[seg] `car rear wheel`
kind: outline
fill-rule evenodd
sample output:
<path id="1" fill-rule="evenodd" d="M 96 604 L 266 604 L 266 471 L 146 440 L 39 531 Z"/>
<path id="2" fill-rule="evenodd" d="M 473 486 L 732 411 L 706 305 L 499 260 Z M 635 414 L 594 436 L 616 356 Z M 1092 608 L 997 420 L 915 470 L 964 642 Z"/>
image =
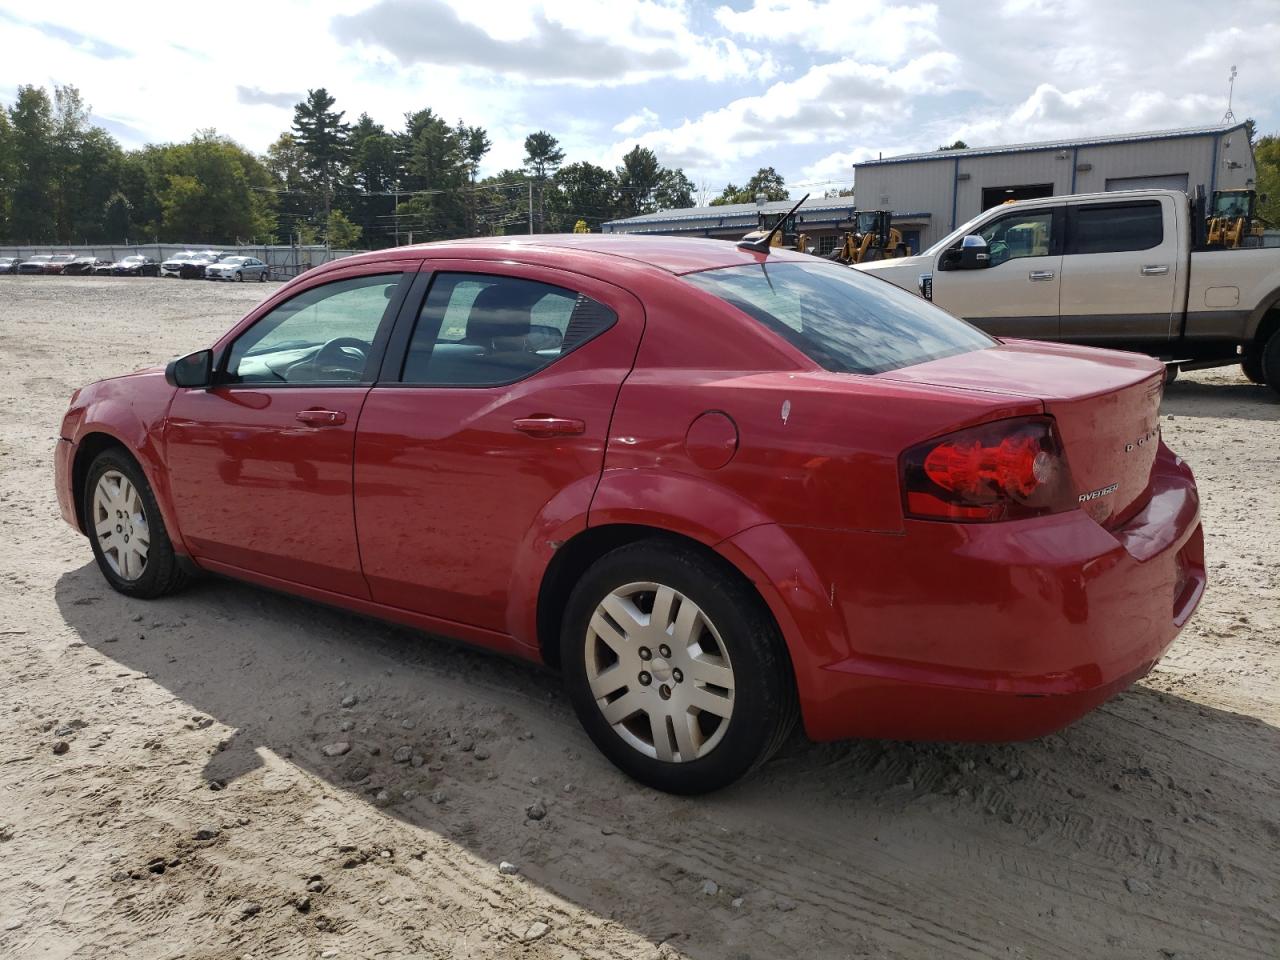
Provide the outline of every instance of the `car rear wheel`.
<path id="1" fill-rule="evenodd" d="M 704 793 L 724 787 L 765 762 L 792 731 L 798 710 L 789 656 L 768 610 L 747 583 L 691 548 L 655 539 L 619 548 L 595 563 L 575 586 L 568 603 L 561 640 L 561 660 L 567 692 L 588 735 L 609 760 L 627 774 L 650 787 L 678 794 Z"/>
<path id="2" fill-rule="evenodd" d="M 243 273 L 240 271 L 235 271 L 235 280 L 239 282 L 243 282 Z"/>
<path id="3" fill-rule="evenodd" d="M 154 598 L 176 591 L 186 585 L 190 577 L 179 564 L 150 486 L 135 462 L 120 450 L 109 450 L 99 454 L 90 466 L 85 486 L 83 510 L 90 541 L 100 570 L 110 585 L 120 593 L 141 598 Z"/>
<path id="4" fill-rule="evenodd" d="M 1276 330 L 1269 338 L 1260 355 L 1260 367 L 1266 384 L 1280 394 L 1280 330 Z"/>
<path id="5" fill-rule="evenodd" d="M 1262 351 L 1258 349 L 1249 349 L 1242 357 L 1240 366 L 1244 376 L 1254 384 L 1263 385 L 1267 383 L 1262 363 Z"/>

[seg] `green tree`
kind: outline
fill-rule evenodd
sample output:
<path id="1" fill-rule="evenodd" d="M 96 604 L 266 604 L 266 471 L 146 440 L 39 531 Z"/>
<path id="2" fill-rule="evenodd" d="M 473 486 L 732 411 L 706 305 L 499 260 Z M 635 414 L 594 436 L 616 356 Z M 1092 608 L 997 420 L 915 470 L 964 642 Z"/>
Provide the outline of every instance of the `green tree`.
<path id="1" fill-rule="evenodd" d="M 557 170 L 565 158 L 565 153 L 560 147 L 557 139 L 548 132 L 540 130 L 527 136 L 524 142 L 526 154 L 523 162 L 526 172 L 539 181 L 543 181 Z"/>
<path id="2" fill-rule="evenodd" d="M 400 137 L 405 170 L 404 184 L 413 195 L 398 207 L 403 229 L 413 231 L 416 239 L 429 240 L 453 238 L 470 234 L 466 189 L 469 183 L 469 139 L 462 133 L 429 108 L 407 115 L 405 131 Z"/>
<path id="3" fill-rule="evenodd" d="M 12 195 L 17 175 L 17 168 L 14 156 L 14 148 L 13 131 L 6 111 L 0 109 L 0 243 L 10 242 L 9 229 L 12 210 Z"/>
<path id="4" fill-rule="evenodd" d="M 553 177 L 546 201 L 547 211 L 546 227 L 553 232 L 570 232 L 579 219 L 595 225 L 616 217 L 618 202 L 617 178 L 614 172 L 587 162 L 578 162 L 561 167 Z"/>
<path id="5" fill-rule="evenodd" d="M 324 215 L 327 219 L 338 183 L 347 174 L 346 165 L 349 155 L 348 137 L 351 127 L 342 121 L 346 112 L 333 110 L 336 100 L 323 88 L 308 89 L 307 99 L 295 105 L 292 131 L 303 156 L 303 166 L 311 178 L 311 186 L 318 199 L 322 202 Z"/>
<path id="6" fill-rule="evenodd" d="M 1267 222 L 1270 229 L 1280 229 L 1280 134 L 1270 134 L 1259 139 L 1254 146 L 1256 169 L 1256 185 L 1259 195 L 1258 213 Z M 1261 200 L 1262 195 L 1266 195 L 1266 201 Z"/>
<path id="7" fill-rule="evenodd" d="M 691 207 L 693 203 L 694 185 L 681 169 L 664 169 L 660 177 L 658 185 L 654 192 L 653 199 L 656 209 L 681 209 Z"/>
<path id="8" fill-rule="evenodd" d="M 330 214 L 326 226 L 326 242 L 329 247 L 335 249 L 352 249 L 358 243 L 362 233 L 362 228 L 350 221 L 342 211 L 334 209 Z"/>
<path id="9" fill-rule="evenodd" d="M 210 130 L 200 132 L 187 143 L 163 147 L 156 159 L 163 183 L 158 195 L 162 214 L 160 231 L 163 239 L 175 241 L 199 241 L 221 243 L 239 241 L 258 242 L 274 238 L 275 220 L 270 202 L 273 179 L 263 163 L 254 155 L 230 139 Z"/>
<path id="10" fill-rule="evenodd" d="M 104 206 L 102 219 L 103 225 L 103 239 L 113 242 L 128 243 L 131 234 L 132 220 L 132 204 L 124 193 L 117 191 L 108 200 Z"/>
<path id="11" fill-rule="evenodd" d="M 626 154 L 616 172 L 620 194 L 619 211 L 621 216 L 635 216 L 655 210 L 654 195 L 661 184 L 663 169 L 652 150 L 637 145 Z"/>
<path id="12" fill-rule="evenodd" d="M 783 177 L 771 166 L 761 168 L 740 188 L 731 183 L 725 187 L 720 196 L 711 201 L 712 206 L 743 203 L 754 203 L 758 194 L 764 194 L 767 201 L 777 201 L 789 199 L 789 194 Z"/>
<path id="13" fill-rule="evenodd" d="M 943 145 L 938 147 L 938 152 L 947 151 L 969 149 L 968 143 L 960 139 L 956 139 L 951 145 Z"/>
<path id="14" fill-rule="evenodd" d="M 52 243 L 57 239 L 54 202 L 53 119 L 52 103 L 45 89 L 25 84 L 19 87 L 17 97 L 9 112 L 11 151 L 12 161 L 16 169 L 10 203 L 10 239 L 16 243 L 37 244 Z"/>

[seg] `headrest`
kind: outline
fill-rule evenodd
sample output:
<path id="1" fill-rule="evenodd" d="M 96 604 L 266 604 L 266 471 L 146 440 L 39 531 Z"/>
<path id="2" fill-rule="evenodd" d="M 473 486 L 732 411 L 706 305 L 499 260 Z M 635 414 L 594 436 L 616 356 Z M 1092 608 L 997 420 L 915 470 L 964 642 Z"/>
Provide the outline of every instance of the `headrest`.
<path id="1" fill-rule="evenodd" d="M 547 292 L 540 285 L 510 280 L 505 280 L 485 288 L 475 297 L 467 322 L 466 339 L 470 341 L 491 341 L 499 338 L 524 337 L 530 333 L 532 307 Z"/>

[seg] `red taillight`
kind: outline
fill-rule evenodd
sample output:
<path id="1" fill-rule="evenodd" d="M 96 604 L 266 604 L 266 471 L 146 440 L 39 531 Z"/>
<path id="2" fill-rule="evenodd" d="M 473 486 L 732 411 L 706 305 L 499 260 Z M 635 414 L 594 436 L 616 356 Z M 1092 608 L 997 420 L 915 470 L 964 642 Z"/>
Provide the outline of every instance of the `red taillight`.
<path id="1" fill-rule="evenodd" d="M 1050 418 L 1037 417 L 1000 421 L 960 431 L 908 449 L 902 456 L 901 467 L 906 514 L 916 518 L 970 521 L 1007 520 L 1063 511 L 1076 506 L 1068 467 Z"/>

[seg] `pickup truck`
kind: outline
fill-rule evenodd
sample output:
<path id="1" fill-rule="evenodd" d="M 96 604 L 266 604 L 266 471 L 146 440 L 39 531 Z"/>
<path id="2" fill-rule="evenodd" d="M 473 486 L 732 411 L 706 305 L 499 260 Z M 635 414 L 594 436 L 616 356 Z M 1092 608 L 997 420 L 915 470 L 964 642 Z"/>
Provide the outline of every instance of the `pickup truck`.
<path id="1" fill-rule="evenodd" d="M 989 209 L 917 255 L 855 266 L 929 299 L 996 336 L 1051 340 L 1143 352 L 1164 361 L 1170 381 L 1179 370 L 1239 364 L 1250 381 L 1268 384 L 1280 394 L 1280 248 L 1209 248 L 1203 243 L 1204 223 L 1195 203 L 1183 192 L 1151 189 L 1017 201 Z"/>

